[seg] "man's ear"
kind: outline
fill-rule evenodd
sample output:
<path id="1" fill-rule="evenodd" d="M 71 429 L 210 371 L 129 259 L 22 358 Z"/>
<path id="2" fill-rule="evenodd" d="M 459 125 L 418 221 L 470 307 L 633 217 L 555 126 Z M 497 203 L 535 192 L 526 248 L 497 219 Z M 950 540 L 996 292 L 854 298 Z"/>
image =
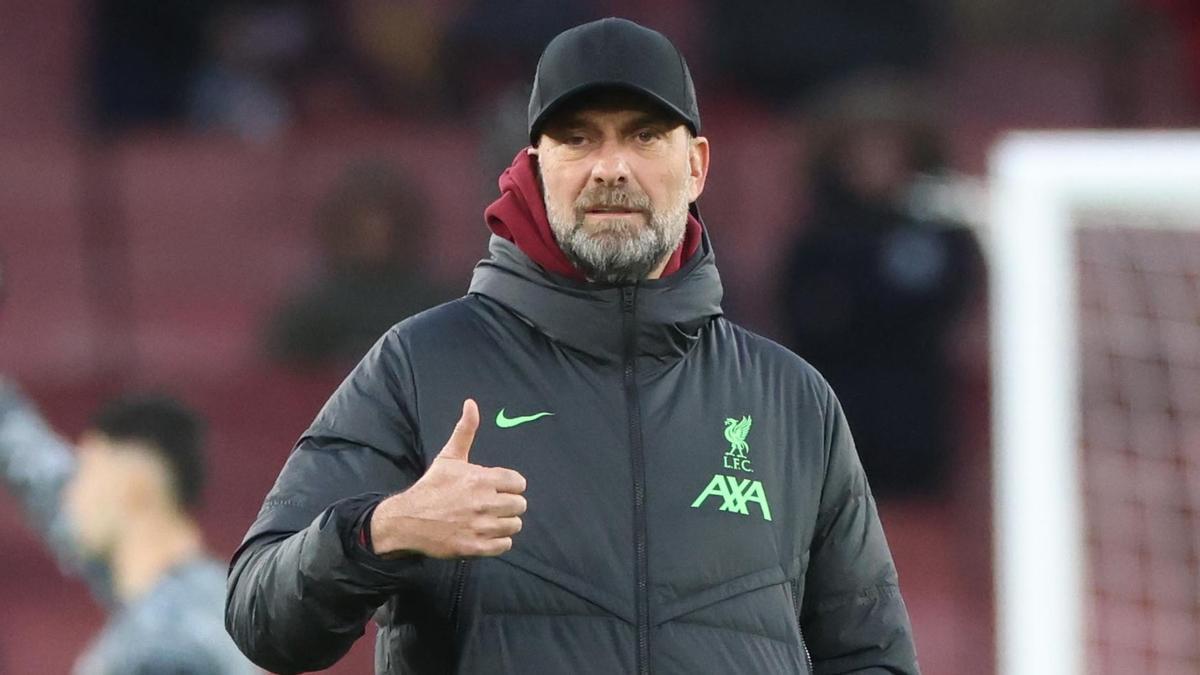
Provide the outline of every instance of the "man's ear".
<path id="1" fill-rule="evenodd" d="M 537 156 L 538 152 L 537 147 L 531 145 L 526 148 L 526 153 L 531 156 Z"/>
<path id="2" fill-rule="evenodd" d="M 706 137 L 700 136 L 690 140 L 688 152 L 689 164 L 689 171 L 692 179 L 690 188 L 689 201 L 694 202 L 699 198 L 704 189 L 709 168 L 710 154 L 709 142 Z"/>

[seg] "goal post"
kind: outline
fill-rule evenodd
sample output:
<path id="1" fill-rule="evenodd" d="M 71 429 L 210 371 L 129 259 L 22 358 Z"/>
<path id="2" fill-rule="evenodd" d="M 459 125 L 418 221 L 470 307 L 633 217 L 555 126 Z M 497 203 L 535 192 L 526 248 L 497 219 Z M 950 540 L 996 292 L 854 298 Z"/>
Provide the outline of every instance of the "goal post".
<path id="1" fill-rule="evenodd" d="M 1095 222 L 1078 216 L 1085 212 L 1154 214 L 1123 219 L 1121 228 L 1200 228 L 1200 132 L 1015 132 L 1001 139 L 990 156 L 988 224 L 992 350 L 994 523 L 998 675 L 1082 675 L 1089 666 L 1089 565 L 1082 446 L 1079 265 L 1078 234 Z"/>

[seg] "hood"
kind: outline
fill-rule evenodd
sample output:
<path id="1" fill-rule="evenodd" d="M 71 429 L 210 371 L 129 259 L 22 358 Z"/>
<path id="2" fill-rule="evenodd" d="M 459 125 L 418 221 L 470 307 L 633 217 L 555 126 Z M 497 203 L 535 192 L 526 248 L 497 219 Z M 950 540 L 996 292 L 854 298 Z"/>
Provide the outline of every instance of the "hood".
<path id="1" fill-rule="evenodd" d="M 525 148 L 518 152 L 510 166 L 503 171 L 498 181 L 500 196 L 485 209 L 485 222 L 493 233 L 516 244 L 520 250 L 541 267 L 554 274 L 585 282 L 585 275 L 570 262 L 559 246 L 550 226 L 538 180 L 536 160 Z M 689 211 L 683 240 L 667 261 L 662 276 L 672 275 L 680 269 L 685 261 L 691 258 L 699 247 L 703 227 L 692 204 Z"/>
<path id="2" fill-rule="evenodd" d="M 584 282 L 548 273 L 530 259 L 512 242 L 499 236 L 492 236 L 489 245 L 490 257 L 476 265 L 468 293 L 485 296 L 513 311 L 557 343 L 607 362 L 616 363 L 625 359 L 626 341 L 622 310 L 623 291 L 633 294 L 638 357 L 666 361 L 682 358 L 697 341 L 704 326 L 722 314 L 721 304 L 723 289 L 707 233 L 702 227 L 702 237 L 697 251 L 673 275 L 624 286 Z"/>

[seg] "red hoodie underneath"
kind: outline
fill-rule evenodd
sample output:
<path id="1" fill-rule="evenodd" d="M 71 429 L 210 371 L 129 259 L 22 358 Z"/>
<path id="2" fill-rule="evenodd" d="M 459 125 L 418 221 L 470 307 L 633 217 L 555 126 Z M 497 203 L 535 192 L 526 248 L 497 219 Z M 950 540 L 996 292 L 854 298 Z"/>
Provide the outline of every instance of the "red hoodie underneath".
<path id="1" fill-rule="evenodd" d="M 485 221 L 493 233 L 512 242 L 532 260 L 548 272 L 579 281 L 586 281 L 585 275 L 570 262 L 557 243 L 549 224 L 542 195 L 539 190 L 534 157 L 523 148 L 499 178 L 500 197 L 485 209 Z M 662 275 L 667 276 L 678 270 L 700 247 L 702 229 L 699 220 L 689 212 L 683 241 L 670 257 Z"/>

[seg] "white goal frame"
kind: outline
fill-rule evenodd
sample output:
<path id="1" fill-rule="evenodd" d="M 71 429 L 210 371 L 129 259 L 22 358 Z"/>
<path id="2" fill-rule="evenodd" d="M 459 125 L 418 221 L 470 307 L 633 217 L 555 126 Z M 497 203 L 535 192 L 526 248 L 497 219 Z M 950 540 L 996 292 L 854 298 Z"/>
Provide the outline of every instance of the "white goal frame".
<path id="1" fill-rule="evenodd" d="M 990 159 L 988 222 L 992 351 L 994 527 L 998 675 L 1084 675 L 1085 662 L 1086 539 L 1079 457 L 1080 450 L 1078 288 L 1073 232 L 1086 224 L 1071 220 L 1077 209 L 1135 209 L 1157 213 L 1190 213 L 1195 222 L 1200 216 L 1200 132 L 1079 132 L 1018 132 L 1007 135 L 994 147 Z M 1155 219 L 1140 219 L 1134 226 L 1155 226 Z"/>

